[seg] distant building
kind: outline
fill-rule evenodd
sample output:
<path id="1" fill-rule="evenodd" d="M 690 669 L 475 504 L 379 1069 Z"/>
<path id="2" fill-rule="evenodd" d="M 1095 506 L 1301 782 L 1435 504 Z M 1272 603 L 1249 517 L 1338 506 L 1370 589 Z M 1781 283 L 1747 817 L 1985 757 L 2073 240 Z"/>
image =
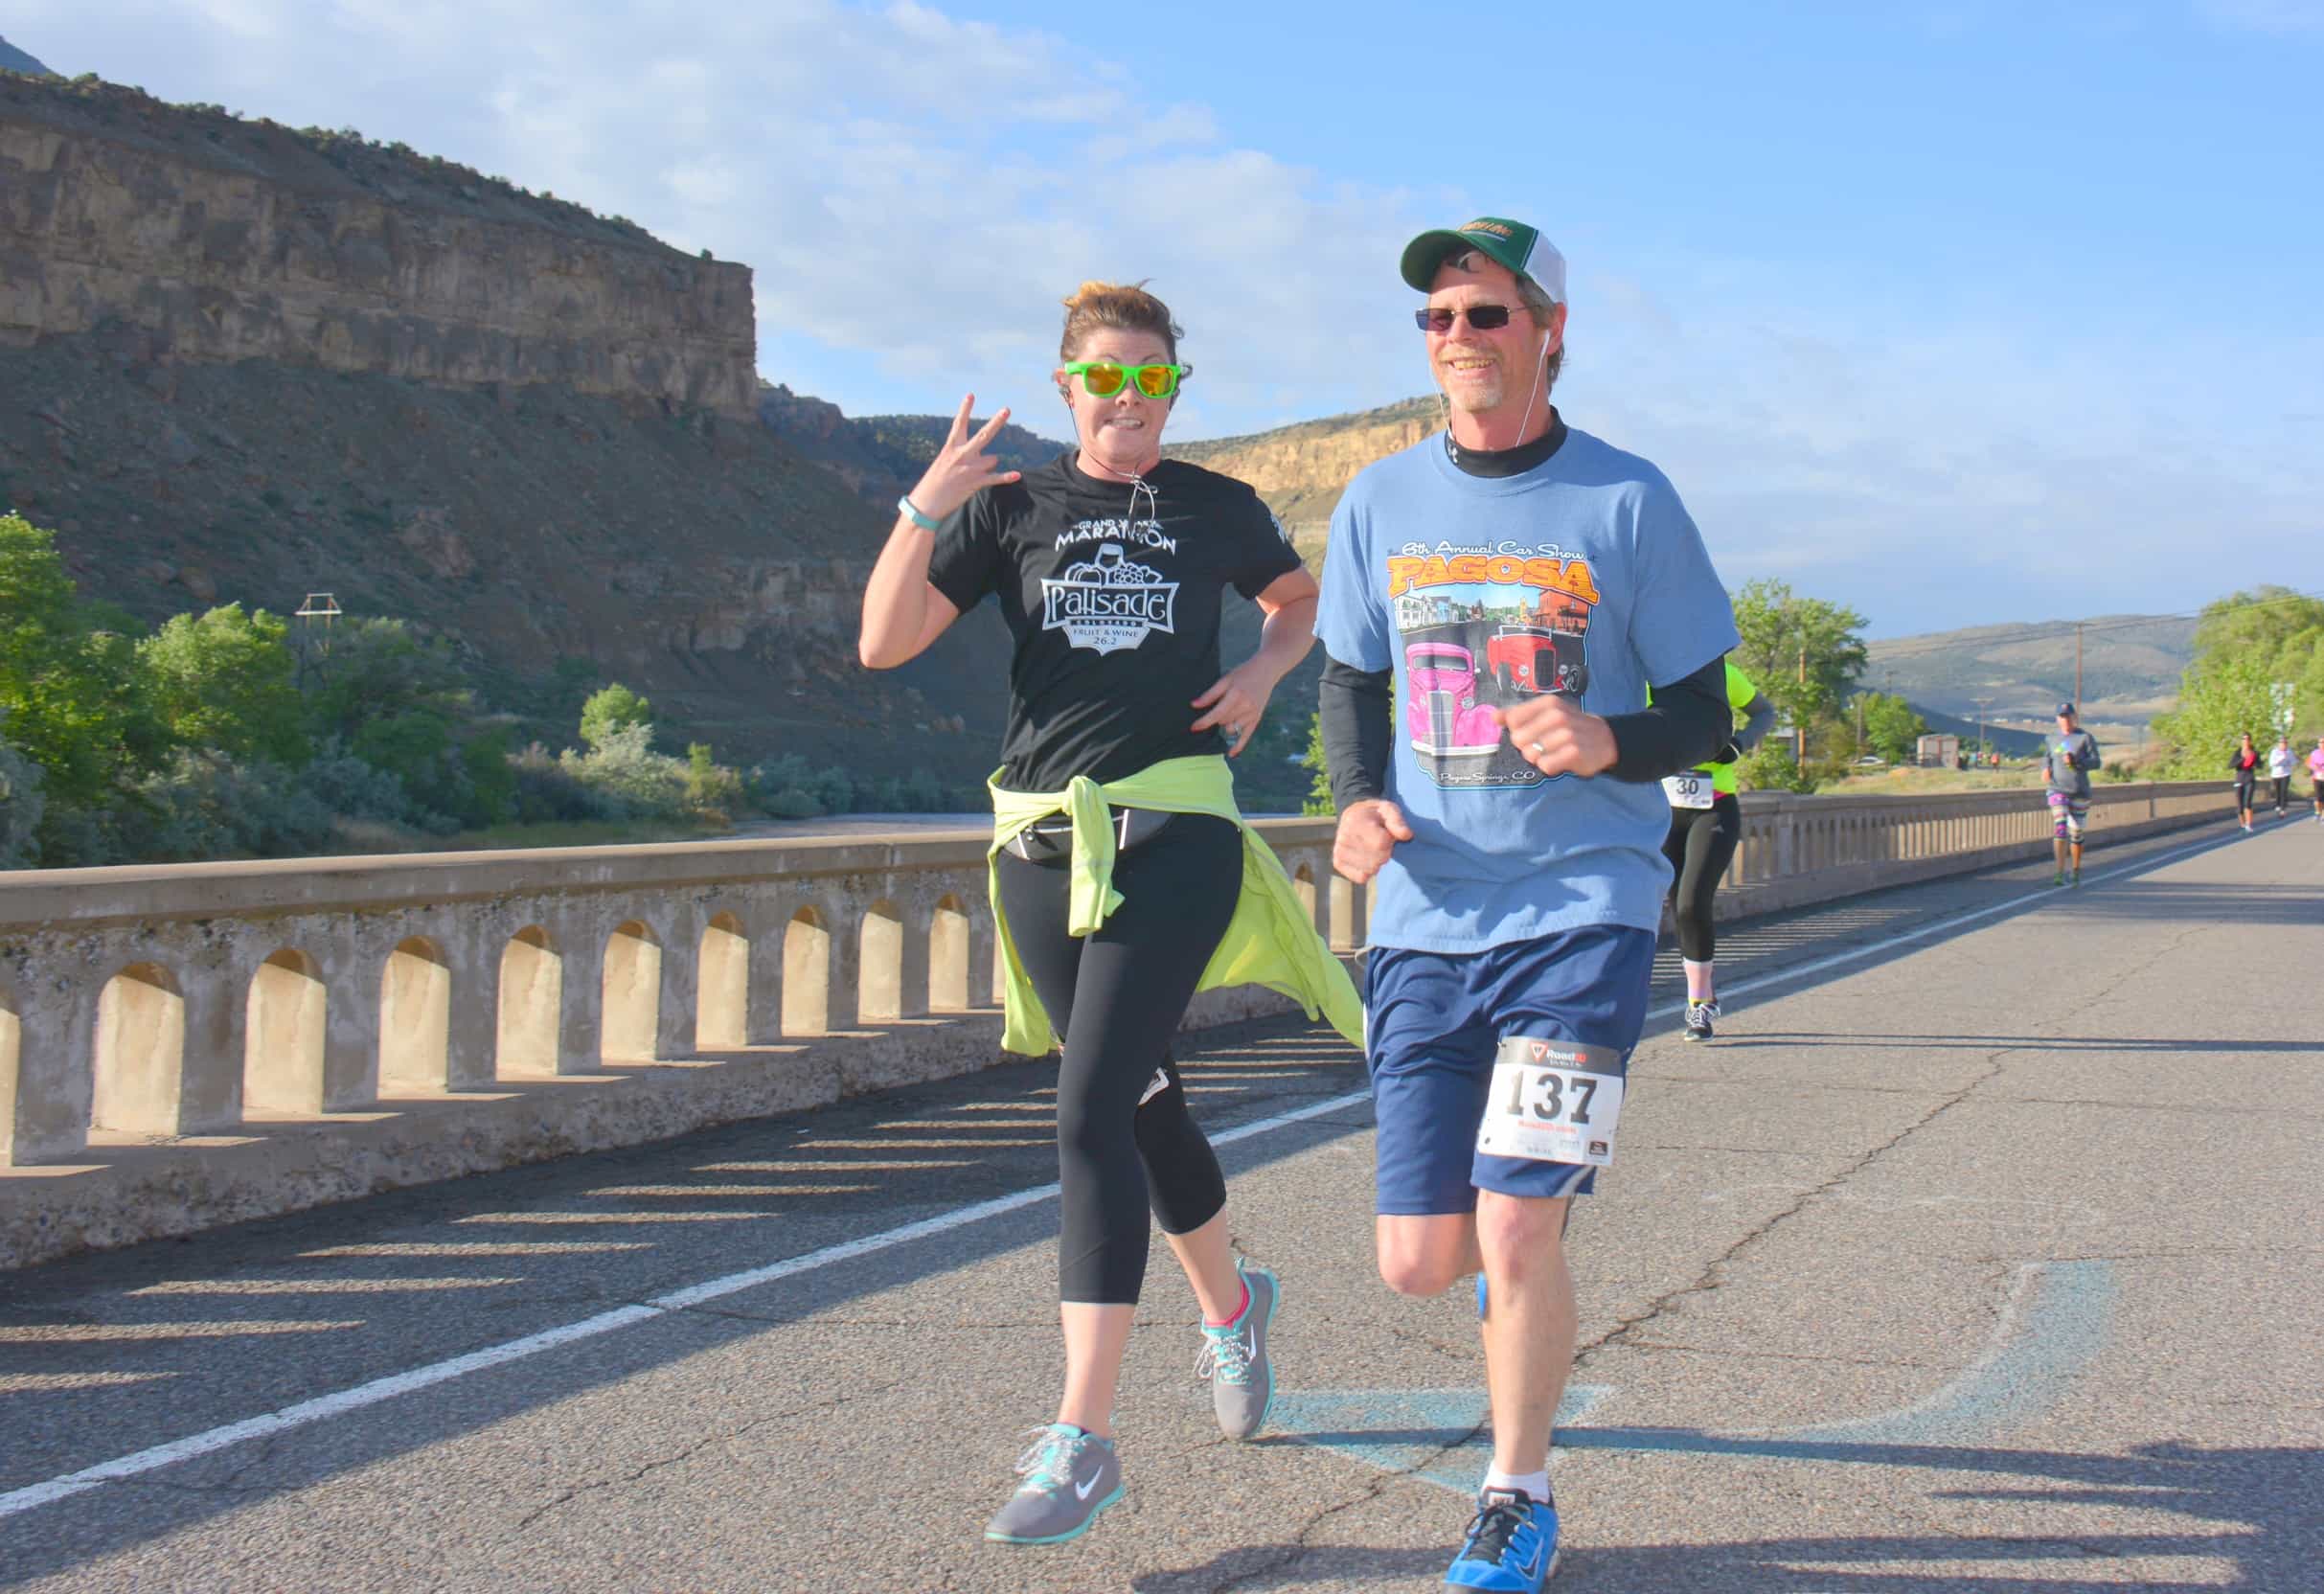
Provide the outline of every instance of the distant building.
<path id="1" fill-rule="evenodd" d="M 1917 739 L 1916 763 L 1923 767 L 1953 767 L 1958 761 L 1960 738 L 1952 734 L 1926 734 Z"/>

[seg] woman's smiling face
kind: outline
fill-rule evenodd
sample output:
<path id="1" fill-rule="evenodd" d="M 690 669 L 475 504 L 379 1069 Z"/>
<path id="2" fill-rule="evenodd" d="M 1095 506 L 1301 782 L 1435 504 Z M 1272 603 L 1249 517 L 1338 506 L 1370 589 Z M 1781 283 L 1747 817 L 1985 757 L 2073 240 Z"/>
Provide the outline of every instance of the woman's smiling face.
<path id="1" fill-rule="evenodd" d="M 1085 457 L 1118 474 L 1141 474 L 1158 460 L 1161 435 L 1172 406 L 1171 398 L 1150 398 L 1128 380 L 1113 396 L 1102 398 L 1089 394 L 1081 375 L 1065 373 L 1060 366 L 1057 376 L 1073 414 L 1077 439 Z M 1165 339 L 1151 332 L 1103 328 L 1087 336 L 1071 355 L 1075 361 L 1105 361 L 1125 366 L 1173 363 L 1173 350 Z"/>

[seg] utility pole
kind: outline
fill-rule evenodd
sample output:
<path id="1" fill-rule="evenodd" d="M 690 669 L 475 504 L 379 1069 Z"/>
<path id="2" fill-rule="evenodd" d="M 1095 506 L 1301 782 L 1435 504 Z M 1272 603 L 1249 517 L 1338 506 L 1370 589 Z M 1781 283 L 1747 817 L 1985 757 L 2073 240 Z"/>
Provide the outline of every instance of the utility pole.
<path id="1" fill-rule="evenodd" d="M 1997 699 L 1991 696 L 1985 696 L 1972 699 L 1978 710 L 1977 732 L 1978 756 L 1982 757 L 1985 751 L 1985 709 Z"/>
<path id="2" fill-rule="evenodd" d="M 1795 768 L 1805 771 L 1805 717 L 1803 690 L 1801 709 L 1795 713 Z M 1798 680 L 1803 689 L 1806 681 L 1806 645 L 1804 637 L 1800 645 L 1798 666 Z"/>

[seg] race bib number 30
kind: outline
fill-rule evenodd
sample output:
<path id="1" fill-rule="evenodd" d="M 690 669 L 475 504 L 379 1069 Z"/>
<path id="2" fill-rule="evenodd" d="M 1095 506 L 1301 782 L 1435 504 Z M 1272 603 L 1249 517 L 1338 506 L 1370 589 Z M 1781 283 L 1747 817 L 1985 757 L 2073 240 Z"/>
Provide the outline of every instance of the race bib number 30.
<path id="1" fill-rule="evenodd" d="M 1662 783 L 1671 807 L 1703 809 L 1713 808 L 1717 794 L 1713 777 L 1695 772 L 1665 777 Z"/>
<path id="2" fill-rule="evenodd" d="M 1609 1048 L 1514 1037 L 1502 1041 L 1475 1147 L 1482 1153 L 1560 1163 L 1610 1166 L 1626 1082 L 1621 1055 Z"/>

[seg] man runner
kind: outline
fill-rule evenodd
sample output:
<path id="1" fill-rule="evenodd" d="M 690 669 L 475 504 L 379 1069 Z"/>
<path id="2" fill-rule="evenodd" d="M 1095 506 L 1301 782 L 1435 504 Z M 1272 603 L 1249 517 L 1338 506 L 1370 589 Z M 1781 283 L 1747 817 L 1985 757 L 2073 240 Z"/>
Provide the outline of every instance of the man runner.
<path id="1" fill-rule="evenodd" d="M 1478 1504 L 1445 1581 L 1454 1587 L 1538 1591 L 1556 1564 L 1559 1522 L 1546 1473 L 1553 1420 L 1575 1356 L 1576 1309 L 1562 1241 L 1570 1202 L 1612 1158 L 1629 1057 L 1640 1035 L 1669 865 L 1660 853 L 1670 815 L 1658 780 L 1716 757 L 1731 733 L 1723 657 L 1739 641 L 1727 595 L 1677 494 L 1657 468 L 1565 423 L 1548 398 L 1561 365 L 1566 312 L 1563 259 L 1531 225 L 1491 216 L 1414 239 L 1401 260 L 1403 281 L 1428 297 L 1416 317 L 1449 414 L 1447 430 L 1359 472 L 1334 512 L 1317 626 L 1329 655 L 1321 696 L 1323 735 L 1339 820 L 1333 864 L 1350 880 L 1375 882 L 1366 974 L 1367 1043 L 1378 1126 L 1378 1261 L 1384 1281 L 1402 1294 L 1434 1295 L 1477 1270 L 1494 1451 Z"/>
<path id="2" fill-rule="evenodd" d="M 2048 804 L 2054 822 L 2055 886 L 2080 884 L 2085 832 L 2091 790 L 2088 771 L 2101 766 L 2101 753 L 2093 737 L 2078 727 L 2075 704 L 2060 703 L 2056 716 L 2060 735 L 2045 747 L 2045 773 Z M 2069 852 L 2072 871 L 2068 875 Z"/>

